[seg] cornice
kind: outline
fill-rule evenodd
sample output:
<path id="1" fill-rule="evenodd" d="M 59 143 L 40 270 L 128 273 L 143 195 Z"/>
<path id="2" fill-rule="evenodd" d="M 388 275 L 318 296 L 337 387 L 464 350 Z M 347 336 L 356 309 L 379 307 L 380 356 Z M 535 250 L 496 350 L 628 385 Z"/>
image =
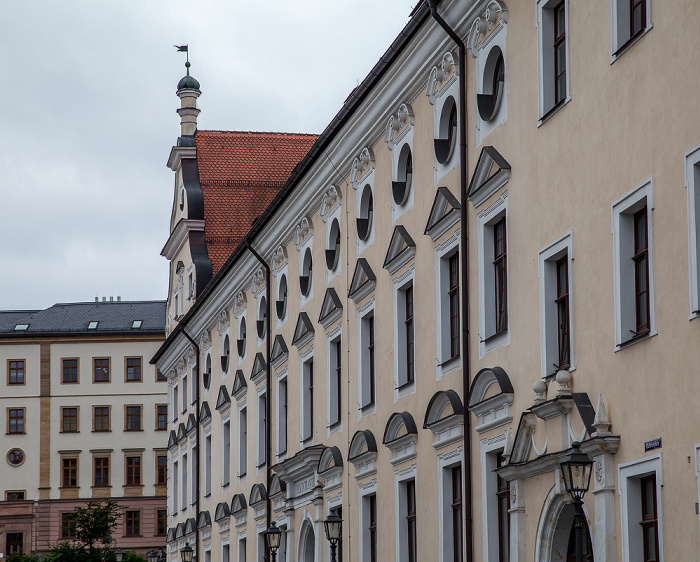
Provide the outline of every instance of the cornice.
<path id="1" fill-rule="evenodd" d="M 200 219 L 181 219 L 176 225 L 170 235 L 168 240 L 161 251 L 161 255 L 170 261 L 175 257 L 182 247 L 187 238 L 188 234 L 193 231 L 204 231 L 205 221 Z"/>
<path id="2" fill-rule="evenodd" d="M 197 154 L 196 147 L 191 147 L 173 146 L 167 162 L 167 165 L 172 171 L 177 172 L 180 167 L 182 159 L 189 158 L 196 158 Z"/>

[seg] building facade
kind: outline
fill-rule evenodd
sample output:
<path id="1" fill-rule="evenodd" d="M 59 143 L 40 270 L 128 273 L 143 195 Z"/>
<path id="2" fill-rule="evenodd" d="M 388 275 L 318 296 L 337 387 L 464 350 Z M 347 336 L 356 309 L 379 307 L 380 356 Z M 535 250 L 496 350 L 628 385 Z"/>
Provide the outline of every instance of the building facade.
<path id="1" fill-rule="evenodd" d="M 93 303 L 57 304 L 45 310 L 0 312 L 0 363 L 5 370 L 1 383 L 0 406 L 6 420 L 4 443 L 5 462 L 0 472 L 3 496 L 0 502 L 0 551 L 7 555 L 17 551 L 47 553 L 51 545 L 75 537 L 71 514 L 76 506 L 85 506 L 88 500 L 115 499 L 123 506 L 123 517 L 112 537 L 114 547 L 143 553 L 152 548 L 164 548 L 167 528 L 166 511 L 167 382 L 148 361 L 164 340 L 165 301 L 132 302 L 97 300 Z"/>
<path id="2" fill-rule="evenodd" d="M 700 114 L 697 110 L 697 19 L 688 1 L 624 0 L 586 4 L 555 0 L 471 1 L 419 2 L 401 34 L 319 137 L 253 227 L 174 326 L 153 361 L 167 376 L 172 411 L 168 449 L 168 557 L 174 561 L 187 542 L 204 562 L 264 560 L 264 533 L 273 520 L 284 534 L 277 560 L 308 562 L 331 560 L 322 522 L 333 508 L 343 517 L 342 560 L 568 562 L 575 552 L 574 507 L 558 466 L 577 441 L 594 465 L 584 504 L 584 556 L 599 561 L 692 560 L 699 547 L 700 447 L 697 364 L 700 153 Z M 197 138 L 195 122 L 173 150 L 175 174 L 190 156 L 177 148 Z M 435 16 L 435 12 L 463 43 L 465 57 Z M 466 156 L 459 152 L 460 121 L 466 124 Z"/>

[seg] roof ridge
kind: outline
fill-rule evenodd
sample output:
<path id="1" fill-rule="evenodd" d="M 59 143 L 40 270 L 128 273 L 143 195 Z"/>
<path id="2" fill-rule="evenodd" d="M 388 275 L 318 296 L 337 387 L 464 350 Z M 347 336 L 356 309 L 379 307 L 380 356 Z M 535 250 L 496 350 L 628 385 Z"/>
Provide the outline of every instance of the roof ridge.
<path id="1" fill-rule="evenodd" d="M 221 130 L 214 130 L 198 129 L 195 133 L 211 133 L 228 134 L 251 135 L 267 135 L 290 136 L 317 137 L 320 136 L 316 133 L 308 133 L 286 132 L 264 131 L 243 131 L 235 130 L 231 131 Z"/>

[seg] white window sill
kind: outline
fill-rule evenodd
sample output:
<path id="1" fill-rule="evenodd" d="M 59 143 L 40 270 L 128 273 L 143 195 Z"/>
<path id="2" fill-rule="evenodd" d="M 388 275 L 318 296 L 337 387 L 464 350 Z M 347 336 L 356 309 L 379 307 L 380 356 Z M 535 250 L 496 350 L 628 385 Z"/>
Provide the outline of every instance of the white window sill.
<path id="1" fill-rule="evenodd" d="M 648 332 L 648 333 L 641 336 L 630 339 L 620 343 L 616 344 L 614 352 L 617 352 L 632 346 L 638 343 L 645 341 L 658 334 L 658 333 L 655 329 Z"/>
<path id="2" fill-rule="evenodd" d="M 611 58 L 610 63 L 611 65 L 625 53 L 634 45 L 653 28 L 653 24 L 650 23 L 645 30 L 640 33 L 636 36 L 628 41 L 625 45 L 615 52 L 611 54 Z"/>

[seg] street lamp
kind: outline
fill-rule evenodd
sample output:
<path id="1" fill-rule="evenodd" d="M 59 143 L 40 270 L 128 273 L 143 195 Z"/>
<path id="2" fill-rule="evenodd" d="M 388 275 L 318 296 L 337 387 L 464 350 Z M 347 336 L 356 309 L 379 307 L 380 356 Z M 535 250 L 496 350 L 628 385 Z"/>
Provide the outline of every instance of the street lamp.
<path id="1" fill-rule="evenodd" d="M 182 549 L 180 549 L 181 558 L 182 562 L 192 562 L 194 552 L 192 548 L 187 541 L 186 544 Z"/>
<path id="2" fill-rule="evenodd" d="M 149 550 L 146 554 L 145 557 L 147 561 L 148 562 L 157 562 L 159 555 L 157 551 L 153 550 Z"/>
<path id="3" fill-rule="evenodd" d="M 265 537 L 268 548 L 272 556 L 272 562 L 276 562 L 277 551 L 280 545 L 281 541 L 281 536 L 282 532 L 276 525 L 276 521 L 273 521 L 269 529 L 265 533 Z"/>
<path id="4" fill-rule="evenodd" d="M 122 562 L 123 560 L 123 550 L 122 552 L 121 548 L 118 548 L 115 553 L 116 562 Z"/>
<path id="5" fill-rule="evenodd" d="M 575 513 L 574 516 L 575 544 L 576 562 L 583 562 L 583 518 L 584 516 L 582 507 L 584 494 L 588 491 L 590 484 L 591 471 L 593 462 L 590 459 L 587 454 L 580 452 L 580 442 L 573 442 L 570 452 L 564 457 L 560 463 L 560 467 L 566 490 L 572 495 Z"/>
<path id="6" fill-rule="evenodd" d="M 332 512 L 324 522 L 325 531 L 327 539 L 330 543 L 331 551 L 331 562 L 336 562 L 336 553 L 337 545 L 342 535 L 342 518 L 338 515 L 336 510 L 332 510 Z"/>

